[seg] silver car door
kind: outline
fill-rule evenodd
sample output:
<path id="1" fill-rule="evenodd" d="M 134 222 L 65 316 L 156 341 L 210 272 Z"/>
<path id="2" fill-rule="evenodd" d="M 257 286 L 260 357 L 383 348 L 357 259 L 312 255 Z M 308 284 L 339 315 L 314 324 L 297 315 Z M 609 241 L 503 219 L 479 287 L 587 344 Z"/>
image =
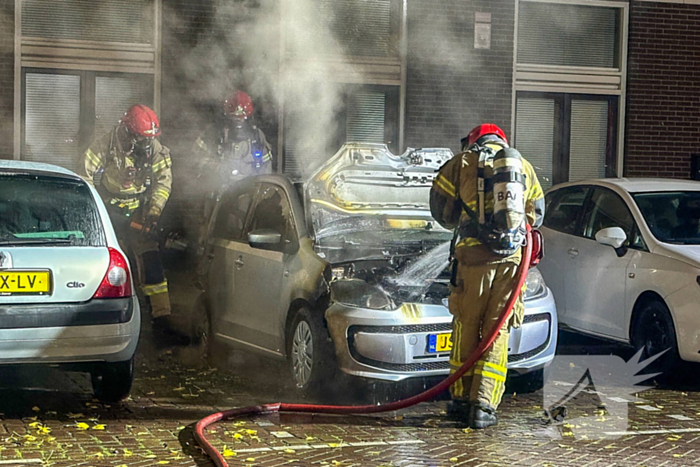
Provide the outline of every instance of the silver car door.
<path id="1" fill-rule="evenodd" d="M 282 296 L 282 290 L 289 277 L 288 264 L 291 259 L 289 252 L 295 250 L 295 245 L 298 241 L 287 194 L 281 187 L 271 184 L 262 184 L 258 193 L 256 205 L 247 228 L 247 234 L 256 234 L 273 231 L 280 234 L 280 243 L 267 245 L 244 245 L 237 251 L 235 281 L 235 299 L 234 306 L 237 322 L 246 331 L 250 344 L 262 349 L 279 354 L 284 354 L 284 327 L 283 318 L 288 304 Z"/>
<path id="2" fill-rule="evenodd" d="M 256 185 L 247 184 L 229 191 L 223 194 L 217 206 L 210 236 L 208 258 L 211 262 L 209 269 L 208 290 L 215 333 L 230 339 L 236 337 L 236 320 L 232 303 L 235 298 L 234 293 L 237 253 L 240 248 L 245 246 L 244 239 L 245 224 L 255 195 Z"/>

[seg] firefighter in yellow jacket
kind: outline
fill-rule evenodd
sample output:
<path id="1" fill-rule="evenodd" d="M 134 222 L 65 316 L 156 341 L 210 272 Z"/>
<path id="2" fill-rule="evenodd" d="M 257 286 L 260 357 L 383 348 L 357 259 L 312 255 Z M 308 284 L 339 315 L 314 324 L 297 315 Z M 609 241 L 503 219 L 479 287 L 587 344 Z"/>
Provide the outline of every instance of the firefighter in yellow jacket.
<path id="1" fill-rule="evenodd" d="M 160 134 L 159 121 L 154 111 L 144 105 L 137 104 L 129 108 L 115 128 L 109 133 L 94 141 L 86 151 L 78 171 L 85 179 L 96 187 L 106 205 L 118 238 L 124 249 L 135 257 L 137 274 L 143 294 L 149 298 L 154 328 L 167 333 L 175 332 L 170 318 L 171 310 L 167 282 L 160 259 L 158 244 L 149 234 L 155 233 L 155 226 L 171 194 L 172 178 L 170 151 L 156 139 Z"/>
<path id="2" fill-rule="evenodd" d="M 533 168 L 515 149 L 509 148 L 504 132 L 494 124 L 482 124 L 473 129 L 463 141 L 463 151 L 443 166 L 434 180 L 430 196 L 431 213 L 445 228 L 456 229 L 453 244 L 453 279 L 448 305 L 453 318 L 452 348 L 450 361 L 451 371 L 456 371 L 473 353 L 482 339 L 491 332 L 512 292 L 520 294 L 510 319 L 500 330 L 494 343 L 474 366 L 450 388 L 452 400 L 448 412 L 449 417 L 467 422 L 470 427 L 480 429 L 497 423 L 496 411 L 504 394 L 507 371 L 507 353 L 510 327 L 519 327 L 522 322 L 524 310 L 521 291 L 512 290 L 517 286 L 517 271 L 522 255 L 521 249 L 525 242 L 525 222 L 536 228 L 541 224 L 544 213 L 544 195 Z"/>

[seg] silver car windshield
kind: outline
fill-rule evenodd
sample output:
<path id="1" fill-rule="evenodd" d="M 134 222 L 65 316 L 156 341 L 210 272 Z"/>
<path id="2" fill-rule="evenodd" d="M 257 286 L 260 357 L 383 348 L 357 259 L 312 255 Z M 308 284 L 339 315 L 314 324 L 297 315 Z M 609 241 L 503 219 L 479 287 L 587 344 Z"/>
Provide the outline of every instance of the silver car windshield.
<path id="1" fill-rule="evenodd" d="M 700 192 L 690 191 L 682 191 L 678 192 L 665 192 L 637 193 L 632 195 L 653 235 L 661 242 L 676 244 L 700 244 Z"/>
<path id="2" fill-rule="evenodd" d="M 78 180 L 30 175 L 10 174 L 0 176 L 0 246 L 104 246 L 106 242 L 94 200 L 86 184 Z"/>

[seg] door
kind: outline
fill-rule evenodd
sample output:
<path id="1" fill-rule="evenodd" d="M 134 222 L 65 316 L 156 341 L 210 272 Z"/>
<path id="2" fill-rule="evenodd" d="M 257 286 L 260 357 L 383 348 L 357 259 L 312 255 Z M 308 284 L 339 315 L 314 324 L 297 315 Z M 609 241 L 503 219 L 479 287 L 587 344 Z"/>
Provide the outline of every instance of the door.
<path id="1" fill-rule="evenodd" d="M 560 189 L 547 194 L 546 201 L 545 218 L 541 230 L 544 237 L 544 247 L 545 255 L 538 267 L 545 279 L 547 285 L 553 293 L 557 307 L 558 318 L 562 323 L 567 324 L 567 315 L 565 282 L 569 269 L 570 258 L 568 253 L 571 243 L 580 232 L 580 220 L 582 216 L 584 204 L 590 189 L 585 186 L 575 186 Z"/>
<path id="2" fill-rule="evenodd" d="M 625 306 L 627 271 L 632 255 L 628 249 L 643 249 L 644 245 L 631 212 L 621 197 L 612 190 L 601 187 L 595 187 L 587 207 L 582 226 L 582 236 L 574 238 L 567 252 L 569 256 L 568 267 L 569 272 L 565 278 L 567 317 L 573 326 L 596 334 L 619 338 L 626 338 Z M 617 249 L 598 243 L 594 236 L 603 228 L 620 227 L 626 232 L 627 240 L 623 247 Z"/>
<path id="3" fill-rule="evenodd" d="M 256 186 L 251 184 L 245 186 L 237 187 L 223 195 L 214 213 L 214 217 L 207 254 L 211 262 L 208 272 L 208 290 L 215 333 L 230 338 L 235 338 L 235 318 L 232 304 L 235 299 L 234 292 L 237 254 L 240 249 L 246 246 L 244 242 L 244 234 L 247 217 L 254 198 Z"/>
<path id="4" fill-rule="evenodd" d="M 289 279 L 288 261 L 298 248 L 298 239 L 288 197 L 283 188 L 272 184 L 261 184 L 256 204 L 246 231 L 246 239 L 249 233 L 267 229 L 271 229 L 281 234 L 280 243 L 262 248 L 254 248 L 246 243 L 236 249 L 234 297 L 232 301 L 236 325 L 246 332 L 246 339 L 250 346 L 280 354 L 284 354 L 284 317 L 289 305 L 288 299 L 282 293 Z"/>

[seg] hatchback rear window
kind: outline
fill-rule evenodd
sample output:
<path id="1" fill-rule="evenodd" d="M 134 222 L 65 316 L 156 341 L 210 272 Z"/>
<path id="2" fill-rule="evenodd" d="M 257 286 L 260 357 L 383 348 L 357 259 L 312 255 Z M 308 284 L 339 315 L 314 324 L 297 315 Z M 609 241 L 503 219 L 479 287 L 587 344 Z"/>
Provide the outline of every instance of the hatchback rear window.
<path id="1" fill-rule="evenodd" d="M 0 246 L 106 246 L 106 241 L 94 199 L 86 183 L 82 181 L 55 177 L 46 177 L 34 175 L 0 175 Z"/>

